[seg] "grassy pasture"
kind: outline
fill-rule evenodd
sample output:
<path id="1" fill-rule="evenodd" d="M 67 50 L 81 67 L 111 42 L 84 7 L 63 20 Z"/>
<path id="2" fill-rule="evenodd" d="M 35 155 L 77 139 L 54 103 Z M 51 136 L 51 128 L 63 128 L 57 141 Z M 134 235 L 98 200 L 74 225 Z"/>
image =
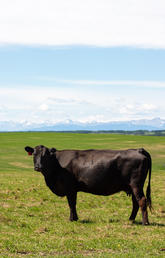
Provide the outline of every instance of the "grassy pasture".
<path id="1" fill-rule="evenodd" d="M 99 134 L 35 133 L 30 132 L 26 133 L 0 133 L 0 257 L 110 257 L 165 257 L 165 137 Z M 150 226 L 141 226 L 141 212 L 139 211 L 136 219 L 136 223 L 133 224 L 128 221 L 131 211 L 131 198 L 127 197 L 125 193 L 120 193 L 107 197 L 99 196 L 83 193 L 78 193 L 77 209 L 79 217 L 79 222 L 68 222 L 69 210 L 66 198 L 60 198 L 51 193 L 45 185 L 43 176 L 33 170 L 32 158 L 25 153 L 24 146 L 28 145 L 35 146 L 41 144 L 59 149 L 68 149 L 75 148 L 79 149 L 98 148 L 122 149 L 143 147 L 150 152 L 153 162 L 151 190 L 152 188 L 152 198 L 154 209 L 154 214 L 149 213 Z"/>

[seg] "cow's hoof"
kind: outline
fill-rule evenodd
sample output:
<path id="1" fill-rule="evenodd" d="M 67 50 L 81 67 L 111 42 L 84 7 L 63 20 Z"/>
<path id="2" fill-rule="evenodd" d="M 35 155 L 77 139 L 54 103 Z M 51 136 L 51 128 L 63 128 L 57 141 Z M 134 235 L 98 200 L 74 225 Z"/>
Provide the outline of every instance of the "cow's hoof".
<path id="1" fill-rule="evenodd" d="M 130 221 L 134 222 L 135 220 L 135 218 L 131 217 L 130 216 L 129 221 Z"/>
<path id="2" fill-rule="evenodd" d="M 151 224 L 148 222 L 143 222 L 142 225 L 147 226 Z"/>
<path id="3" fill-rule="evenodd" d="M 70 221 L 73 222 L 78 220 L 78 217 L 74 217 L 76 218 L 69 218 Z"/>

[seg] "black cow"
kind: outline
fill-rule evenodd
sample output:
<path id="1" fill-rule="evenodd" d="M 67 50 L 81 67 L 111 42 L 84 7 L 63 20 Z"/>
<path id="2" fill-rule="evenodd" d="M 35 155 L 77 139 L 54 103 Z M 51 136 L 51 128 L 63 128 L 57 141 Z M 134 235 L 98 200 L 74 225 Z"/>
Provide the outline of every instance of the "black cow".
<path id="1" fill-rule="evenodd" d="M 98 195 L 111 195 L 124 190 L 128 195 L 132 195 L 132 199 L 133 207 L 131 215 L 129 219 L 134 221 L 140 206 L 142 213 L 142 223 L 145 225 L 149 224 L 148 219 L 147 206 L 151 207 L 150 185 L 151 177 L 151 158 L 149 153 L 143 149 L 113 150 L 61 150 L 59 151 L 54 148 L 50 149 L 42 145 L 41 145 L 34 148 L 26 146 L 25 149 L 31 156 L 33 153 L 34 161 L 34 169 L 40 172 L 44 175 L 46 183 L 52 192 L 59 196 L 66 196 L 67 198 L 70 209 L 70 220 L 75 222 L 78 218 L 76 210 L 76 204 L 77 192 L 81 191 Z M 143 191 L 144 183 L 148 173 L 149 170 L 149 180 L 147 188 L 146 198 Z"/>

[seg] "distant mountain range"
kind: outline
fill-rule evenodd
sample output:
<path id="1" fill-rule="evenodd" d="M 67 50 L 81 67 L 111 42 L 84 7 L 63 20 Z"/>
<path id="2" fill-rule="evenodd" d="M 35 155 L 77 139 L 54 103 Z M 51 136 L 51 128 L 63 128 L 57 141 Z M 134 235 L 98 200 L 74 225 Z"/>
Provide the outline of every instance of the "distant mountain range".
<path id="1" fill-rule="evenodd" d="M 145 130 L 165 130 L 165 120 L 159 118 L 155 118 L 150 120 L 145 119 L 139 120 L 124 121 L 100 122 L 95 122 L 97 121 L 83 123 L 81 122 L 77 122 L 70 120 L 65 121 L 57 123 L 49 123 L 47 122 L 38 124 L 26 122 L 19 123 L 19 122 L 8 121 L 0 122 L 0 130 L 1 132 L 16 131 L 68 131 L 87 130 L 91 131 L 108 130 L 122 130 L 126 131 Z"/>

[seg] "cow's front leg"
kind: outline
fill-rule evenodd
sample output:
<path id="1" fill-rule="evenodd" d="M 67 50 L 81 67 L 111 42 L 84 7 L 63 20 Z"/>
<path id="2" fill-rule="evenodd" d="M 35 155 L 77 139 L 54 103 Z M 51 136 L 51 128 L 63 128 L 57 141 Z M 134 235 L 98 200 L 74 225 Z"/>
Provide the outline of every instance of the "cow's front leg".
<path id="1" fill-rule="evenodd" d="M 67 197 L 68 202 L 70 209 L 70 221 L 77 221 L 78 219 L 77 213 L 76 210 L 76 206 L 77 192 L 76 193 L 68 194 Z"/>

